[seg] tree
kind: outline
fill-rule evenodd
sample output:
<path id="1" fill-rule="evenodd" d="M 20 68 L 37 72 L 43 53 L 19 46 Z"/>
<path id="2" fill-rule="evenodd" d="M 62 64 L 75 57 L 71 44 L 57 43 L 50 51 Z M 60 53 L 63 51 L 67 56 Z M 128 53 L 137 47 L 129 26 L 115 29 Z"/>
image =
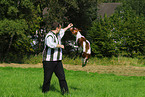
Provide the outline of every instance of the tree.
<path id="1" fill-rule="evenodd" d="M 106 17 L 103 19 L 93 21 L 92 26 L 92 27 L 89 31 L 89 35 L 91 39 L 92 37 L 92 49 L 96 56 L 108 56 L 117 55 L 119 56 L 120 54 L 124 56 L 134 57 L 138 56 L 143 55 L 145 54 L 145 27 L 144 29 L 145 21 L 144 23 L 145 17 L 142 15 L 138 15 L 135 10 L 131 10 L 133 9 L 132 6 L 128 5 L 128 3 L 124 3 L 121 7 L 118 8 L 114 14 L 110 17 Z M 103 48 L 107 48 L 108 45 L 108 49 L 106 50 Z M 108 53 L 108 52 L 112 52 L 113 53 Z M 108 40 L 109 39 L 111 40 Z"/>
<path id="2" fill-rule="evenodd" d="M 100 57 L 110 57 L 116 54 L 118 50 L 116 48 L 115 40 L 113 38 L 114 34 L 113 36 L 113 27 L 110 19 L 106 17 L 108 16 L 106 14 L 105 17 L 100 19 L 101 20 L 96 20 L 92 22 L 92 26 L 90 30 L 89 29 L 89 33 L 88 35 L 90 36 L 91 40 L 91 44 L 92 50 L 95 55 L 95 56 Z"/>
<path id="3" fill-rule="evenodd" d="M 122 2 L 124 0 L 103 0 L 103 2 L 107 3 L 111 3 L 114 2 L 112 3 L 117 2 Z"/>
<path id="4" fill-rule="evenodd" d="M 97 11 L 97 0 L 46 0 L 1 0 L 0 3 L 0 37 L 1 53 L 0 51 L 1 60 L 8 60 L 8 56 L 10 59 L 13 55 L 17 58 L 14 59 L 18 60 L 24 56 L 22 55 L 35 51 L 38 53 L 42 52 L 43 46 L 43 41 L 45 33 L 44 30 L 47 32 L 51 28 L 51 24 L 56 21 L 60 22 L 63 26 L 65 26 L 70 22 L 72 22 L 75 26 L 76 24 L 79 28 L 83 28 L 85 30 L 89 28 L 92 21 L 96 19 Z M 38 46 L 39 46 L 37 50 L 33 49 L 31 44 L 33 39 L 36 34 L 37 29 L 39 33 L 37 38 L 38 42 Z M 41 30 L 43 30 L 42 35 L 40 35 Z M 22 56 L 20 57 L 17 56 Z"/>
<path id="5" fill-rule="evenodd" d="M 145 43 L 144 45 L 145 39 L 145 34 L 144 30 L 145 30 L 144 26 L 145 22 L 144 23 L 145 18 L 142 13 L 139 15 L 137 10 L 134 10 L 135 5 L 134 7 L 133 4 L 137 1 L 134 1 L 134 3 L 133 2 L 131 6 L 128 0 L 127 1 L 123 3 L 123 5 L 119 8 L 118 9 L 117 14 L 118 12 L 118 17 L 119 17 L 123 20 L 121 21 L 122 23 L 120 29 L 119 29 L 121 33 L 119 34 L 124 38 L 119 38 L 122 39 L 122 43 L 123 43 L 120 49 L 123 50 L 125 50 L 127 54 L 125 55 L 133 57 L 136 56 L 140 55 L 144 55 L 145 51 L 144 47 Z M 142 12 L 141 10 L 140 12 Z"/>
<path id="6" fill-rule="evenodd" d="M 6 61 L 10 58 L 14 58 L 12 60 L 19 60 L 20 56 L 22 56 L 21 59 L 25 53 L 26 55 L 26 52 L 32 51 L 32 49 L 30 43 L 30 38 L 28 36 L 30 35 L 29 31 L 29 27 L 28 23 L 31 17 L 32 17 L 31 12 L 33 8 L 33 4 L 28 0 L 22 0 L 24 1 L 18 0 L 1 0 L 0 3 L 0 22 L 0 42 L 1 48 L 0 53 L 1 61 Z M 15 59 L 14 57 L 15 55 Z"/>
<path id="7" fill-rule="evenodd" d="M 32 1 L 34 2 L 35 10 L 37 7 L 38 11 L 37 15 L 41 20 L 38 25 L 40 25 L 35 29 L 39 30 L 43 29 L 43 31 L 46 30 L 46 32 L 41 32 L 45 35 L 47 31 L 51 30 L 51 24 L 56 21 L 63 25 L 62 26 L 62 27 L 67 26 L 70 22 L 74 24 L 74 26 L 76 26 L 81 29 L 83 30 L 81 31 L 85 32 L 84 35 L 88 34 L 87 33 L 87 28 L 88 30 L 90 26 L 92 21 L 96 19 L 97 13 L 97 0 L 36 0 Z M 68 34 L 67 33 L 63 39 L 63 43 L 66 44 L 65 41 L 66 40 L 70 39 L 70 35 L 71 33 Z M 41 38 L 38 34 L 38 38 L 39 44 L 40 42 L 39 40 L 40 40 L 45 37 L 43 37 Z M 42 52 L 42 48 L 41 50 L 37 53 Z M 43 44 L 42 42 L 41 44 Z M 35 36 L 35 33 L 34 34 Z M 42 47 L 43 49 L 43 46 Z"/>
<path id="8" fill-rule="evenodd" d="M 76 26 L 82 30 L 82 32 L 85 31 L 86 33 L 87 29 L 89 29 L 90 26 L 92 21 L 94 21 L 97 17 L 97 7 L 99 0 L 98 1 L 96 0 L 76 0 L 76 2 L 77 6 L 71 7 L 69 8 L 66 14 L 70 21 L 70 22 L 74 23 L 74 26 Z M 84 35 L 86 35 L 85 33 Z"/>
<path id="9" fill-rule="evenodd" d="M 123 4 L 132 8 L 132 10 L 135 10 L 136 11 L 136 15 L 140 16 L 141 14 L 145 16 L 145 0 L 124 0 Z"/>

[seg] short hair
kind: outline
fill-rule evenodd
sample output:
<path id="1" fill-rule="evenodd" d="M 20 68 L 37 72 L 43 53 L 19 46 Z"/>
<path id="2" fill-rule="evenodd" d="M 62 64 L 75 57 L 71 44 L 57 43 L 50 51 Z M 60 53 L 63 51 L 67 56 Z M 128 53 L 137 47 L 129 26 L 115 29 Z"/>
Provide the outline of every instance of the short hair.
<path id="1" fill-rule="evenodd" d="M 59 27 L 60 24 L 57 22 L 53 22 L 55 23 L 52 23 L 51 29 L 54 30 L 58 27 Z"/>

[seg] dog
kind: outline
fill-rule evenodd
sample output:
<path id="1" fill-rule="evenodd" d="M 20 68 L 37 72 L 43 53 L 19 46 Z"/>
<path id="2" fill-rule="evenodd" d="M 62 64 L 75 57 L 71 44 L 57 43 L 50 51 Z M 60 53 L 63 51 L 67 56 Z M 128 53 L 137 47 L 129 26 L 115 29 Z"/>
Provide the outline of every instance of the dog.
<path id="1" fill-rule="evenodd" d="M 78 45 L 79 46 L 83 48 L 82 58 L 83 56 L 82 63 L 82 67 L 86 66 L 86 62 L 87 64 L 89 57 L 90 59 L 91 54 L 91 50 L 90 43 L 84 36 L 82 36 L 80 32 L 82 30 L 77 29 L 79 28 L 72 27 L 71 29 L 70 27 L 70 32 L 71 30 L 72 34 L 76 36 L 76 42 Z"/>

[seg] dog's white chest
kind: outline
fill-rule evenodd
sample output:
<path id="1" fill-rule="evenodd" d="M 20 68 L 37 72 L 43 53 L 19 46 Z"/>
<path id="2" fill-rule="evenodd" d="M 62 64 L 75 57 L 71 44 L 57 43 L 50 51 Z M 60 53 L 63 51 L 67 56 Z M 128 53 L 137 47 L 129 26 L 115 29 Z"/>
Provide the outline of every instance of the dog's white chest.
<path id="1" fill-rule="evenodd" d="M 85 36 L 82 36 L 80 32 L 78 30 L 76 37 L 76 44 L 79 38 L 80 38 Z"/>

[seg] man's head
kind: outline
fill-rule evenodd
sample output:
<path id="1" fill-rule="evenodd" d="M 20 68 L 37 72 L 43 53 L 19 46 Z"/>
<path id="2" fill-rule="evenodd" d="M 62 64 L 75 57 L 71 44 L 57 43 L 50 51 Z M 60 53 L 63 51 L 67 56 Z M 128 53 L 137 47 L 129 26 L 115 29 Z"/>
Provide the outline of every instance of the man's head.
<path id="1" fill-rule="evenodd" d="M 56 31 L 56 33 L 60 33 L 59 32 L 61 28 L 61 26 L 58 22 L 54 22 L 52 25 L 52 29 Z"/>

